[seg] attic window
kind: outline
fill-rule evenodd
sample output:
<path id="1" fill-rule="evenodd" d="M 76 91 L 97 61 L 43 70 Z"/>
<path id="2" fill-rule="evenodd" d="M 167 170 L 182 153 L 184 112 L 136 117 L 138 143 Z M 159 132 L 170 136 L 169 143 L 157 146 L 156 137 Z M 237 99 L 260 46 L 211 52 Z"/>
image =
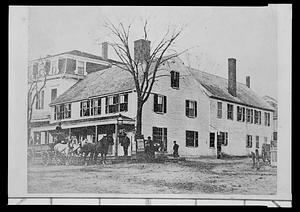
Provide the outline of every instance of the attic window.
<path id="1" fill-rule="evenodd" d="M 84 74 L 84 62 L 82 61 L 78 61 L 77 72 L 77 74 L 82 75 Z"/>
<path id="2" fill-rule="evenodd" d="M 178 89 L 179 87 L 179 72 L 173 71 L 169 72 L 171 73 L 171 87 L 174 88 Z"/>

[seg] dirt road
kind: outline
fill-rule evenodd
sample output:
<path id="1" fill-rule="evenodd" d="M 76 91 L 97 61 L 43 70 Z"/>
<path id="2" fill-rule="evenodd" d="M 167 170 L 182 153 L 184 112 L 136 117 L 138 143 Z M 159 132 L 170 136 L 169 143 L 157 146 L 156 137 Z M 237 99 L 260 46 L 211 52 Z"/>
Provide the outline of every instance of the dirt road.
<path id="1" fill-rule="evenodd" d="M 28 193 L 96 193 L 107 194 L 111 193 L 124 194 L 223 194 L 262 194 L 267 195 L 276 193 L 276 167 L 263 167 L 259 170 L 251 169 L 251 158 L 243 159 L 220 160 L 216 159 L 199 159 L 196 161 L 181 161 L 177 163 L 171 162 L 163 163 L 126 163 L 86 166 L 50 166 L 46 167 L 38 165 L 28 167 Z"/>

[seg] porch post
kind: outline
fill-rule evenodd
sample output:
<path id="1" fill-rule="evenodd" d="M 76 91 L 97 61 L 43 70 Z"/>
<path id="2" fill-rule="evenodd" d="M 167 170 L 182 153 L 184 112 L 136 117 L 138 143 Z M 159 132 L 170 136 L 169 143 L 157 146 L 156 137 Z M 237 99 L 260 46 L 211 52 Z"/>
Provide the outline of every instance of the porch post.
<path id="1" fill-rule="evenodd" d="M 95 143 L 99 142 L 98 141 L 98 136 L 97 129 L 97 125 L 95 125 Z"/>
<path id="2" fill-rule="evenodd" d="M 118 122 L 116 125 L 116 139 L 115 152 L 116 156 L 118 156 L 118 129 L 119 131 L 118 126 Z"/>

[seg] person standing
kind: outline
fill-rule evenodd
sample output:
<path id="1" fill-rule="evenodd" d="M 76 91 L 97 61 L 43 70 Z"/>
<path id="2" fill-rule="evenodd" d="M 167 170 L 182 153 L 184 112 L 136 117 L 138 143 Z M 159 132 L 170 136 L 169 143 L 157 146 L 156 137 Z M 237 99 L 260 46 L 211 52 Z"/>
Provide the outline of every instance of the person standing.
<path id="1" fill-rule="evenodd" d="M 129 136 L 128 138 L 126 134 L 125 133 L 123 137 L 122 135 L 121 142 L 120 141 L 121 145 L 122 147 L 123 145 L 124 155 L 124 156 L 128 156 L 128 148 L 130 144 L 130 141 Z"/>
<path id="2" fill-rule="evenodd" d="M 172 142 L 174 143 L 173 148 L 173 157 L 175 158 L 179 157 L 178 151 L 179 147 L 178 143 L 177 145 L 176 142 L 177 141 Z"/>
<path id="3" fill-rule="evenodd" d="M 257 171 L 260 167 L 259 160 L 259 150 L 257 149 L 256 148 L 255 153 L 256 167 Z"/>

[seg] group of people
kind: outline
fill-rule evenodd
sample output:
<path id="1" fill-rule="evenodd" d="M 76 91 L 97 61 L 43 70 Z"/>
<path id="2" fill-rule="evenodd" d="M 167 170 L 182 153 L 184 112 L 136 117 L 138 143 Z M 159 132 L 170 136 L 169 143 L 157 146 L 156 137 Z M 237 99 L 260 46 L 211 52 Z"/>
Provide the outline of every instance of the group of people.
<path id="1" fill-rule="evenodd" d="M 145 140 L 145 152 L 148 157 L 148 158 L 153 159 L 155 156 L 155 151 L 162 150 L 164 149 L 162 145 L 161 144 L 158 146 L 155 145 L 153 140 L 152 140 L 150 135 L 149 137 L 148 135 L 147 140 Z M 173 141 L 173 156 L 174 158 L 178 158 L 179 156 L 178 152 L 179 146 L 176 142 L 177 141 Z"/>

